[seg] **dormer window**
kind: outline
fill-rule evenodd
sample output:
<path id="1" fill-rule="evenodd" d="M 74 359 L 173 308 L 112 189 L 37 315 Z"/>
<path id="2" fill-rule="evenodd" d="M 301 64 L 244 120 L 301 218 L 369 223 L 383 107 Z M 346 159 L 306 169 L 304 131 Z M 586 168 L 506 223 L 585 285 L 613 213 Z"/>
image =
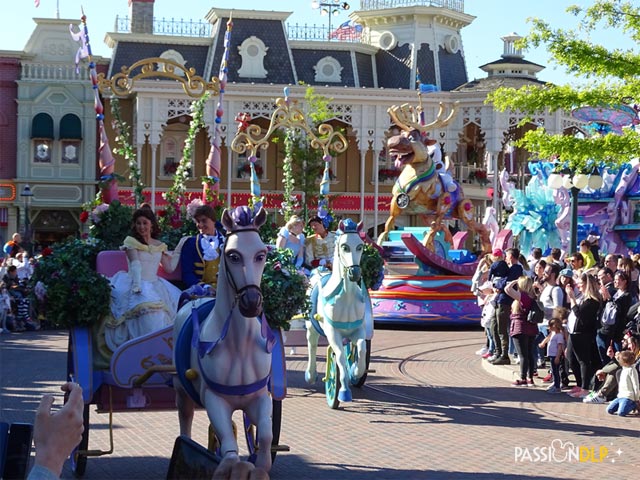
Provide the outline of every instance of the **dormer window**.
<path id="1" fill-rule="evenodd" d="M 173 61 L 181 66 L 186 69 L 186 61 L 182 55 L 178 51 L 171 49 L 163 52 L 160 56 L 160 58 Z M 179 76 L 184 76 L 184 72 L 180 69 L 174 69 L 173 65 L 164 64 L 161 68 L 164 72 L 171 71 Z"/>
<path id="2" fill-rule="evenodd" d="M 268 73 L 264 66 L 264 57 L 266 56 L 268 49 L 262 40 L 254 36 L 248 38 L 238 47 L 239 53 L 242 59 L 242 64 L 238 72 L 239 77 L 244 78 L 266 78 Z"/>
<path id="3" fill-rule="evenodd" d="M 324 82 L 341 83 L 341 73 L 343 68 L 337 60 L 330 55 L 319 60 L 317 64 L 313 67 L 315 71 L 315 82 Z"/>

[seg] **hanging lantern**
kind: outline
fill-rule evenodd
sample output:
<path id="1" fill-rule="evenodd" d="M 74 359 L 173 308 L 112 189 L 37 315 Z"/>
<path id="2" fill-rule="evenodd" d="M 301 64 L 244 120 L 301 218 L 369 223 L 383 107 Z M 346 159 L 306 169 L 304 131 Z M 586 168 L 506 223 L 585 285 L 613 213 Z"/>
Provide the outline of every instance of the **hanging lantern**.
<path id="1" fill-rule="evenodd" d="M 568 190 L 572 188 L 573 186 L 573 184 L 569 175 L 567 175 L 563 177 L 562 182 L 562 186 Z"/>

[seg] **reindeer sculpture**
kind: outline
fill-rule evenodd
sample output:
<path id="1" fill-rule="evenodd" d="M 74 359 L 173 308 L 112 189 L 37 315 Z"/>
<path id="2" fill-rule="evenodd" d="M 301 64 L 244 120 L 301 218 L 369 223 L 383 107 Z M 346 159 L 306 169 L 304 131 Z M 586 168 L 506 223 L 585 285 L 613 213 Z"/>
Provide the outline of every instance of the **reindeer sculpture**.
<path id="1" fill-rule="evenodd" d="M 441 102 L 435 121 L 425 125 L 420 119 L 422 115 L 422 107 L 415 109 L 407 104 L 389 107 L 388 111 L 394 123 L 402 130 L 401 134 L 388 138 L 387 147 L 396 167 L 402 170 L 392 190 L 393 196 L 391 203 L 389 216 L 385 224 L 385 228 L 378 238 L 379 245 L 385 241 L 389 232 L 395 228 L 395 218 L 404 213 L 420 215 L 431 228 L 423 243 L 426 247 L 435 252 L 434 240 L 437 232 L 442 231 L 447 241 L 452 242 L 451 233 L 442 223 L 445 218 L 456 218 L 461 220 L 473 234 L 478 234 L 484 252 L 491 251 L 490 235 L 487 228 L 474 220 L 474 204 L 465 197 L 461 185 L 451 177 L 448 159 L 443 160 L 441 151 L 437 141 L 428 137 L 427 131 L 446 126 L 455 116 L 455 106 L 444 119 L 444 107 Z"/>

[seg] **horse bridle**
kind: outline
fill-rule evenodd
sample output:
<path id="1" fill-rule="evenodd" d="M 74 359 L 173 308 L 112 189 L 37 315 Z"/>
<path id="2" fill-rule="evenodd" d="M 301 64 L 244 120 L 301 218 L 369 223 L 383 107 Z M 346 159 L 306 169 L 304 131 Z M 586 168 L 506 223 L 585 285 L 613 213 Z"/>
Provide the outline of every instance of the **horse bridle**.
<path id="1" fill-rule="evenodd" d="M 245 229 L 240 229 L 229 232 L 225 235 L 225 240 L 222 251 L 221 260 L 224 264 L 224 270 L 228 282 L 232 287 L 235 293 L 233 306 L 232 309 L 236 306 L 241 295 L 247 290 L 251 288 L 255 288 L 260 291 L 260 285 L 248 284 L 238 289 L 236 282 L 228 268 L 226 261 L 226 253 L 227 239 L 232 235 L 237 235 L 243 232 L 256 232 L 259 236 L 259 230 L 255 228 L 247 228 Z"/>

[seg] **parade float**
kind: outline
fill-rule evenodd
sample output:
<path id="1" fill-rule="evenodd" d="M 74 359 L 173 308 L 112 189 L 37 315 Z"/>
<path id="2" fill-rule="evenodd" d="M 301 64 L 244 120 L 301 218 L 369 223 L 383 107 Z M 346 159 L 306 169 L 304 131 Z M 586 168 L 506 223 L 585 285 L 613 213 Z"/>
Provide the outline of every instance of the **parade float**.
<path id="1" fill-rule="evenodd" d="M 421 101 L 417 108 L 409 105 L 393 106 L 388 111 L 395 126 L 402 130 L 401 134 L 389 138 L 387 147 L 397 169 L 402 169 L 394 186 L 389 216 L 377 241 L 385 253 L 385 275 L 380 289 L 371 292 L 374 316 L 376 323 L 479 325 L 480 312 L 475 295 L 471 291 L 471 280 L 479 261 L 479 256 L 491 251 L 493 245 L 504 249 L 511 239 L 509 232 L 498 232 L 496 219 L 489 214 L 482 224 L 475 221 L 475 210 L 472 202 L 465 197 L 462 187 L 451 175 L 452 165 L 443 156 L 437 141 L 429 137 L 429 132 L 445 126 L 455 117 L 455 105 L 445 116 L 445 108 L 441 103 L 435 120 L 427 124 Z M 395 218 L 404 214 L 417 215 L 424 219 L 425 227 L 395 228 Z M 465 246 L 469 234 L 478 236 L 481 247 L 479 254 L 470 252 Z M 445 221 L 458 219 L 468 229 L 452 234 Z"/>
<path id="2" fill-rule="evenodd" d="M 640 163 L 637 159 L 617 167 L 607 167 L 594 161 L 589 167 L 590 174 L 572 173 L 567 162 L 558 158 L 551 161 L 528 163 L 531 177 L 524 190 L 516 189 L 504 171 L 500 176 L 504 206 L 512 210 L 506 226 L 518 240 L 522 252 L 527 253 L 534 247 L 540 247 L 545 252 L 553 247 L 559 247 L 564 253 L 572 253 L 570 243 L 572 212 L 572 195 L 576 201 L 575 214 L 576 244 L 589 237 L 597 239 L 600 252 L 626 255 L 630 252 L 640 253 L 640 178 L 638 174 Z M 584 122 L 584 130 L 590 135 L 621 135 L 624 127 L 633 127 L 638 124 L 637 109 L 623 105 L 601 107 L 580 107 L 571 112 L 575 118 Z"/>

